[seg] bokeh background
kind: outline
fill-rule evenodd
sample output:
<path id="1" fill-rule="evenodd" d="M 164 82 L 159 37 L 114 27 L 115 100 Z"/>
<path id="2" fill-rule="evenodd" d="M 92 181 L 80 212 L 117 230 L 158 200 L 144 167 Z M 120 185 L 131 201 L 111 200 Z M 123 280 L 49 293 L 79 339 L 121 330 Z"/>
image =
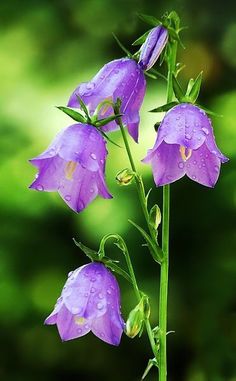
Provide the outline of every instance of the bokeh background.
<path id="1" fill-rule="evenodd" d="M 58 131 L 71 123 L 54 105 L 65 105 L 71 92 L 79 82 L 89 80 L 104 63 L 123 55 L 112 36 L 114 31 L 127 47 L 149 27 L 136 17 L 136 12 L 152 14 L 158 17 L 166 11 L 177 10 L 188 29 L 182 34 L 187 50 L 179 49 L 179 60 L 187 65 L 181 76 L 182 82 L 204 70 L 204 80 L 200 102 L 225 117 L 213 119 L 218 145 L 231 161 L 222 167 L 222 173 L 215 189 L 207 189 L 185 178 L 171 186 L 171 241 L 169 319 L 169 329 L 175 331 L 168 339 L 169 381 L 236 381 L 236 258 L 236 170 L 236 5 L 235 1 L 197 0 L 156 1 L 146 0 L 39 0 L 13 0 L 0 2 L 0 90 L 1 94 L 0 109 L 0 322 L 0 378 L 5 381 L 40 381 L 67 380 L 98 381 L 139 380 L 151 354 L 145 335 L 140 339 L 131 340 L 124 336 L 120 348 L 111 347 L 90 334 L 79 340 L 61 343 L 55 326 L 43 326 L 44 319 L 51 311 L 65 281 L 68 272 L 85 263 L 87 259 L 73 243 L 72 237 L 79 239 L 89 246 L 96 249 L 102 236 L 109 232 L 119 233 L 126 238 L 140 282 L 141 288 L 151 296 L 153 325 L 157 317 L 159 268 L 154 266 L 145 248 L 141 248 L 142 239 L 126 220 L 131 218 L 142 225 L 142 219 L 134 186 L 123 189 L 114 182 L 115 174 L 128 164 L 124 150 L 110 145 L 107 167 L 107 181 L 115 199 L 109 200 L 98 199 L 79 215 L 70 211 L 57 194 L 34 192 L 27 188 L 34 178 L 35 169 L 26 161 L 42 151 Z M 140 145 L 131 144 L 138 163 L 152 144 L 156 135 L 152 125 L 163 116 L 147 113 L 149 109 L 162 104 L 165 100 L 164 82 L 148 79 L 147 93 L 141 114 Z M 120 278 L 122 295 L 122 309 L 125 318 L 135 303 L 133 290 Z M 137 164 L 149 188 L 154 186 L 149 166 Z M 149 201 L 161 203 L 161 191 L 154 188 Z M 121 256 L 114 247 L 110 247 L 110 255 L 114 258 Z M 154 369 L 147 380 L 157 380 Z M 120 140 L 119 133 L 113 133 L 113 139 Z"/>

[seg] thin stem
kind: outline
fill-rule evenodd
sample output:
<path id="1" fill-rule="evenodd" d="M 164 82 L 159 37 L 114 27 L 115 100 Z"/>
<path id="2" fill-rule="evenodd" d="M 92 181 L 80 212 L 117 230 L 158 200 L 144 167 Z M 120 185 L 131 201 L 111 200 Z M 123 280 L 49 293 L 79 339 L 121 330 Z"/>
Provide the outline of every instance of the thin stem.
<path id="1" fill-rule="evenodd" d="M 162 223 L 162 248 L 164 256 L 163 260 L 161 264 L 160 283 L 159 311 L 159 322 L 160 334 L 159 338 L 160 348 L 159 352 L 160 356 L 159 371 L 159 381 L 167 381 L 167 344 L 166 340 L 167 334 L 167 313 L 168 291 L 168 278 L 169 256 L 169 234 L 170 200 L 170 184 L 163 186 L 163 200 Z M 172 101 L 173 95 L 172 76 L 175 70 L 177 49 L 177 41 L 169 45 L 171 50 L 168 65 L 168 74 L 167 97 L 167 103 Z"/>

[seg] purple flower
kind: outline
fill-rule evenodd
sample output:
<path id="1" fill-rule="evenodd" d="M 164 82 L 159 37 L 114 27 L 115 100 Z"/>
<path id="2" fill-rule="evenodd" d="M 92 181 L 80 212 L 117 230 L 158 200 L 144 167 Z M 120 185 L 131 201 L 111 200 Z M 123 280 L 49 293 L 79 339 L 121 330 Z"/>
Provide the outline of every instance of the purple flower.
<path id="1" fill-rule="evenodd" d="M 91 114 L 93 114 L 98 104 L 105 100 L 116 101 L 119 97 L 122 102 L 121 109 L 123 123 L 127 126 L 129 134 L 133 137 L 135 141 L 138 141 L 139 110 L 142 104 L 145 93 L 146 83 L 143 72 L 138 64 L 133 59 L 123 58 L 109 62 L 103 67 L 90 82 L 80 84 L 75 90 L 71 96 L 68 103 L 69 107 L 79 108 L 80 106 L 76 95 L 79 95 L 89 109 Z M 99 114 L 99 118 L 104 118 L 113 114 L 112 106 L 104 105 Z M 103 131 L 110 131 L 118 129 L 117 123 L 113 121 L 103 127 Z"/>
<path id="2" fill-rule="evenodd" d="M 97 337 L 106 342 L 113 345 L 119 345 L 122 333 L 124 327 L 124 323 L 120 311 L 120 293 L 118 283 L 112 273 L 101 263 L 94 262 L 83 266 L 70 273 L 67 281 L 62 291 L 61 297 L 58 300 L 53 311 L 45 321 L 46 325 L 57 324 L 58 331 L 62 340 L 71 340 L 85 335 L 91 330 Z"/>
<path id="3" fill-rule="evenodd" d="M 159 186 L 171 183 L 181 178 L 186 174 L 189 178 L 203 185 L 213 188 L 219 176 L 221 163 L 227 162 L 228 158 L 223 155 L 216 145 L 211 122 L 204 111 L 198 107 L 187 103 L 176 106 L 167 112 L 159 128 L 155 145 L 148 153 L 143 162 L 147 163 L 151 161 L 155 183 Z"/>
<path id="4" fill-rule="evenodd" d="M 156 62 L 164 48 L 168 40 L 168 33 L 167 29 L 162 26 L 157 26 L 151 30 L 143 45 L 141 47 L 140 52 L 139 63 L 143 70 L 149 70 Z"/>
<path id="5" fill-rule="evenodd" d="M 107 154 L 106 143 L 100 133 L 92 126 L 78 123 L 71 126 L 61 131 L 56 137 L 47 150 L 35 158 L 29 161 L 38 168 L 39 172 L 34 181 L 29 187 L 41 191 L 58 191 L 61 196 L 64 200 L 74 211 L 79 212 L 83 210 L 98 194 L 104 198 L 112 198 L 106 186 L 104 178 L 105 162 Z"/>

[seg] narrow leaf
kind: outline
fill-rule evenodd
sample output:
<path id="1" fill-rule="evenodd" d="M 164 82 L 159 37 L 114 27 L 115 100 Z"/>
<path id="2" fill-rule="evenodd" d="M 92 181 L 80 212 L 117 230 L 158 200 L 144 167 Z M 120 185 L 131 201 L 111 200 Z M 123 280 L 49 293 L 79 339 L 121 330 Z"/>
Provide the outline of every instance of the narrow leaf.
<path id="1" fill-rule="evenodd" d="M 141 36 L 132 43 L 133 46 L 142 45 L 145 41 L 147 37 L 150 32 L 150 30 L 147 31 Z"/>
<path id="2" fill-rule="evenodd" d="M 122 147 L 111 139 L 110 138 L 105 132 L 99 129 L 98 128 L 99 131 L 105 139 L 116 146 L 120 148 L 122 148 Z"/>
<path id="3" fill-rule="evenodd" d="M 155 359 L 150 359 L 148 362 L 148 364 L 144 372 L 141 380 L 144 380 L 150 371 L 153 366 L 159 367 L 158 366 L 158 364 L 156 359 L 154 358 Z"/>
<path id="4" fill-rule="evenodd" d="M 159 263 L 162 257 L 162 251 L 159 246 L 153 244 L 151 237 L 146 233 L 144 229 L 131 220 L 128 220 L 141 234 L 145 240 L 147 244 L 151 254 L 154 260 Z"/>
<path id="5" fill-rule="evenodd" d="M 98 120 L 94 122 L 94 125 L 97 127 L 101 127 L 107 124 L 112 121 L 116 120 L 119 117 L 123 116 L 123 114 L 119 114 L 117 115 L 113 115 L 109 117 Z"/>
<path id="6" fill-rule="evenodd" d="M 161 24 L 161 22 L 159 20 L 152 16 L 140 13 L 139 12 L 138 16 L 141 20 L 150 25 L 155 27 L 156 26 Z"/>
<path id="7" fill-rule="evenodd" d="M 76 246 L 78 246 L 86 255 L 87 256 L 92 260 L 96 260 L 100 259 L 98 257 L 98 253 L 95 251 L 86 246 L 80 242 L 77 242 L 73 237 L 73 240 Z"/>
<path id="8" fill-rule="evenodd" d="M 197 99 L 200 91 L 202 80 L 202 76 L 203 72 L 199 72 L 201 73 L 199 74 L 194 82 L 192 87 L 189 93 L 189 96 L 192 102 L 194 103 Z"/>
<path id="9" fill-rule="evenodd" d="M 153 69 L 151 69 L 147 72 L 148 71 L 144 71 L 145 75 L 146 75 L 154 79 L 157 79 L 159 77 L 165 80 L 166 82 L 167 80 L 167 78 L 163 74 L 152 68 Z"/>
<path id="10" fill-rule="evenodd" d="M 114 272 L 122 276 L 128 281 L 132 284 L 132 282 L 131 278 L 127 272 L 120 267 L 110 259 L 103 258 L 103 260 L 104 264 Z"/>
<path id="11" fill-rule="evenodd" d="M 181 103 L 181 101 L 185 94 L 184 94 L 183 90 L 178 81 L 174 75 L 172 75 L 172 77 L 173 89 L 176 97 Z"/>
<path id="12" fill-rule="evenodd" d="M 222 114 L 218 114 L 212 111 L 201 105 L 197 104 L 195 105 L 197 106 L 204 110 L 207 114 L 217 117 L 223 117 L 223 116 Z"/>
<path id="13" fill-rule="evenodd" d="M 125 47 L 114 33 L 112 33 L 112 34 L 120 48 L 124 51 L 129 58 L 132 58 L 132 55 L 126 47 Z"/>
<path id="14" fill-rule="evenodd" d="M 87 107 L 80 96 L 77 94 L 76 95 L 76 96 L 81 107 L 81 108 L 84 112 L 88 119 L 90 120 L 90 117 Z"/>
<path id="15" fill-rule="evenodd" d="M 170 102 L 164 105 L 158 107 L 149 111 L 150 112 L 166 112 L 170 110 L 170 109 L 178 104 L 178 102 L 174 101 L 172 102 Z"/>
<path id="16" fill-rule="evenodd" d="M 69 116 L 74 120 L 81 123 L 86 123 L 86 119 L 81 114 L 74 110 L 70 108 L 62 106 L 57 106 L 58 109 L 62 111 Z"/>

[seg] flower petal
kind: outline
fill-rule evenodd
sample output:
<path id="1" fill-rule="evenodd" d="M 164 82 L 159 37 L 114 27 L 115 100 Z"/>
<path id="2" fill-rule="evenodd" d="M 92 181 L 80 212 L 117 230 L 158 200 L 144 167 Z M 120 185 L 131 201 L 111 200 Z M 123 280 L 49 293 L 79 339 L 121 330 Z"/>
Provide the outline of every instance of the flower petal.
<path id="1" fill-rule="evenodd" d="M 204 144 L 196 150 L 192 151 L 192 155 L 188 160 L 186 166 L 186 173 L 188 177 L 197 182 L 203 185 L 210 187 L 214 187 L 214 186 L 218 179 L 220 171 L 221 160 L 217 155 L 210 152 L 206 144 Z"/>
<path id="2" fill-rule="evenodd" d="M 141 46 L 140 53 L 139 63 L 143 70 L 149 70 L 155 63 L 159 57 L 167 42 L 168 38 L 168 33 L 167 29 L 162 26 L 157 26 L 151 30 L 143 45 Z"/>
<path id="3" fill-rule="evenodd" d="M 35 159 L 30 160 L 31 164 L 32 164 L 38 168 L 39 172 L 32 184 L 28 187 L 40 191 L 54 191 L 59 189 L 61 182 L 61 180 L 64 176 L 65 161 L 57 155 L 51 158 Z"/>
<path id="4" fill-rule="evenodd" d="M 121 325 L 119 316 L 114 312 L 107 312 L 103 315 L 92 322 L 91 330 L 97 337 L 106 342 L 109 344 L 117 346 L 120 344 L 121 337 L 123 330 L 123 326 Z"/>
<path id="5" fill-rule="evenodd" d="M 63 305 L 62 309 L 59 312 L 57 318 L 57 325 L 60 336 L 63 341 L 71 340 L 72 339 L 83 336 L 89 332 L 91 328 L 89 322 L 85 322 L 82 324 L 76 324 L 78 317 L 74 315 Z"/>

